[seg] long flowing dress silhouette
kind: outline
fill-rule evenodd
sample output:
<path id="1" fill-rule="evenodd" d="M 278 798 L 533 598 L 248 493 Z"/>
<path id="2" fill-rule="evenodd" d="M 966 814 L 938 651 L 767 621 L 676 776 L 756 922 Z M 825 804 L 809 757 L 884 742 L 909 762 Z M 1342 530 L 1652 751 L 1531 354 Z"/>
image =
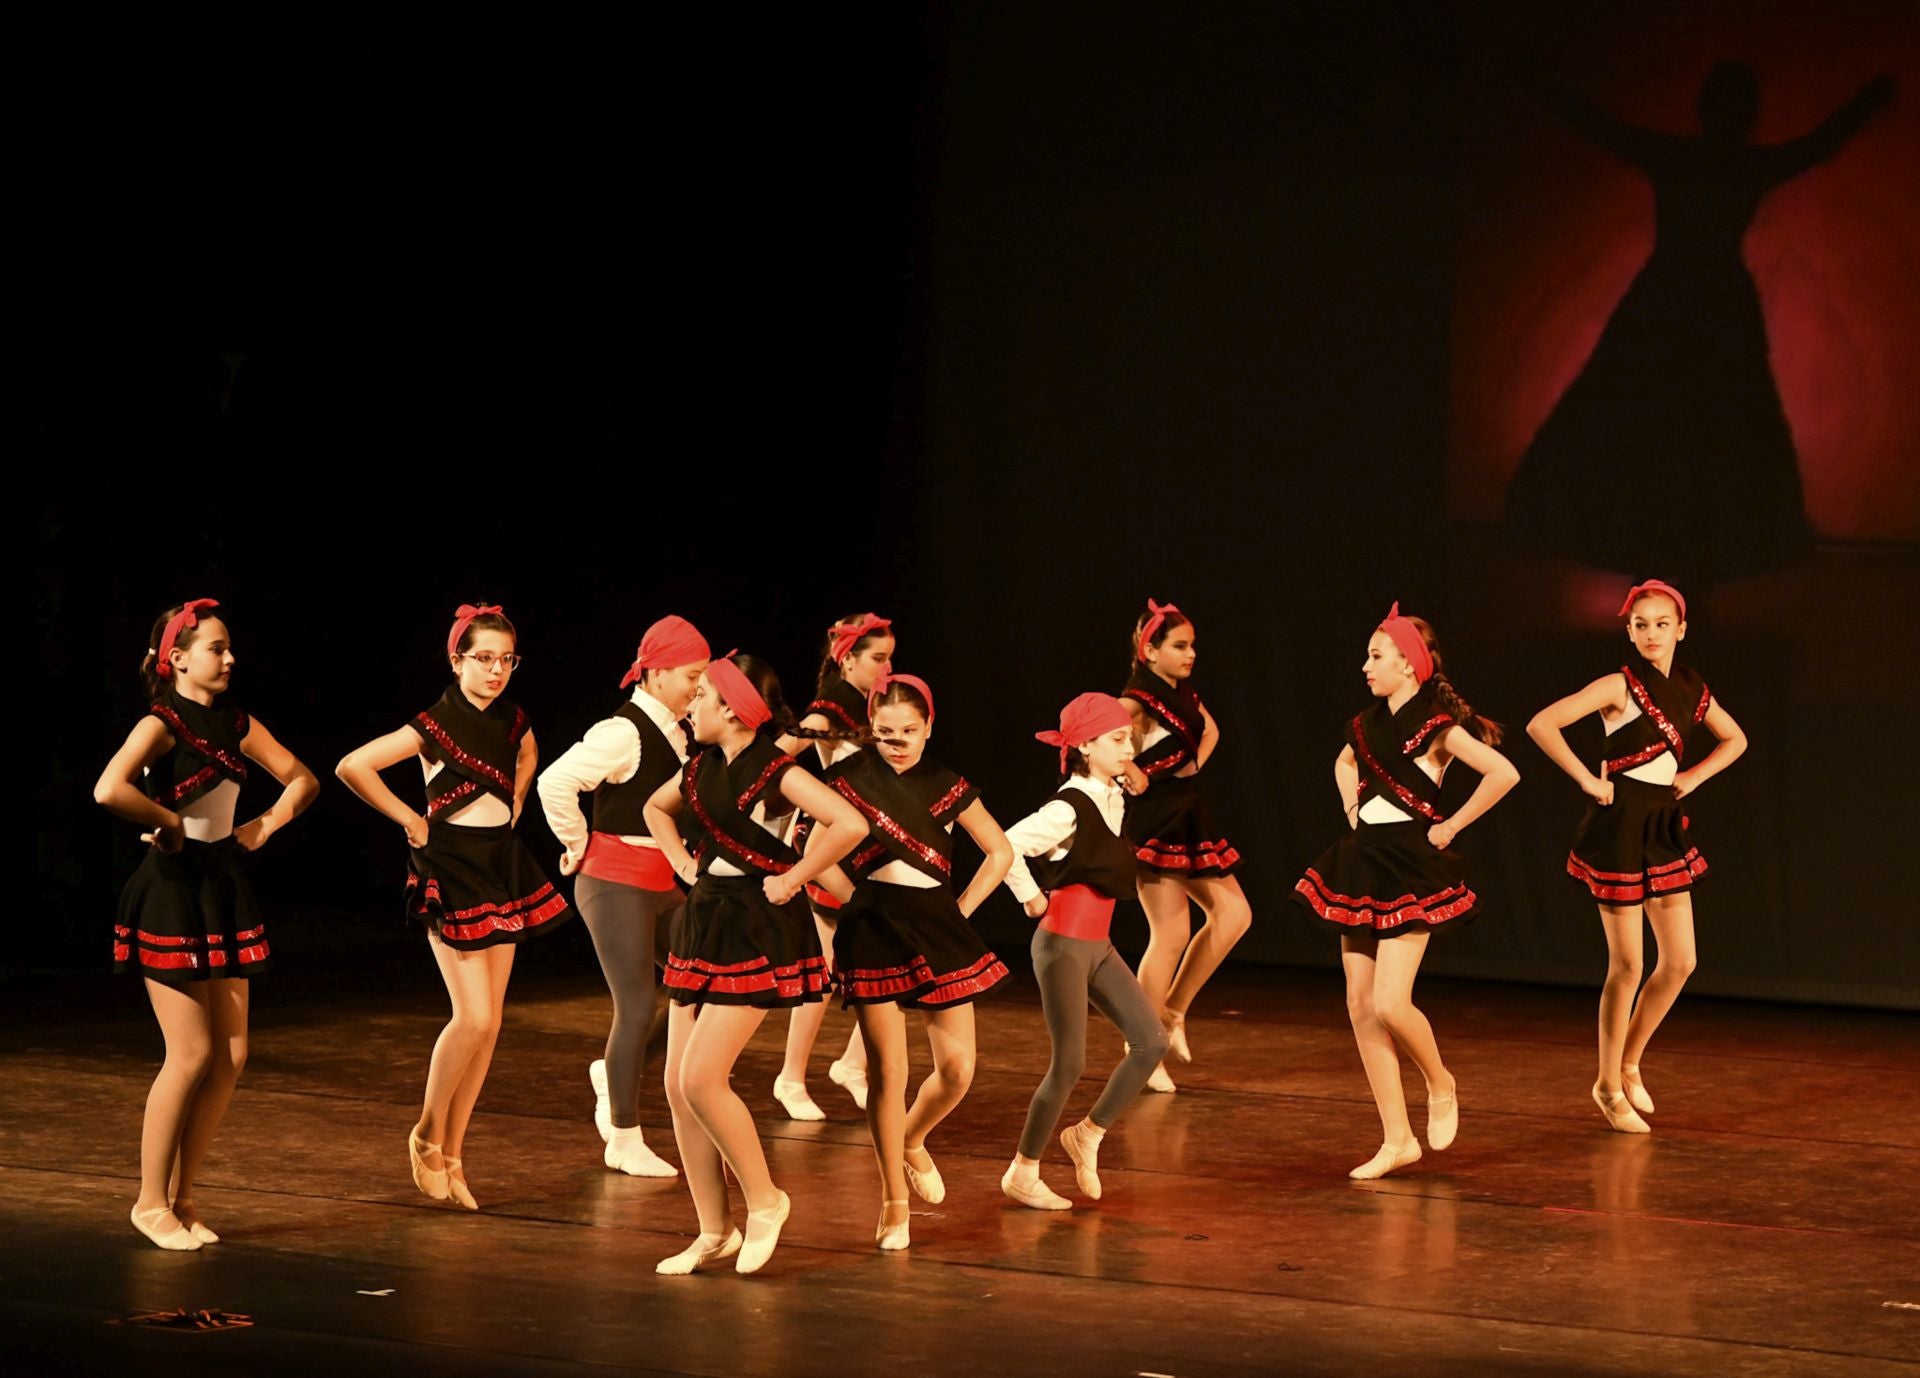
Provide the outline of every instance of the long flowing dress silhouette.
<path id="1" fill-rule="evenodd" d="M 1537 432 L 1507 492 L 1507 524 L 1528 543 L 1613 570 L 1672 570 L 1675 576 L 1710 581 L 1777 568 L 1805 551 L 1809 537 L 1796 451 L 1773 376 L 1763 306 L 1742 254 L 1743 236 L 1767 192 L 1832 156 L 1893 94 L 1890 79 L 1878 77 L 1808 135 L 1765 147 L 1747 143 L 1759 92 L 1751 67 L 1723 62 L 1701 84 L 1699 136 L 1665 134 L 1631 126 L 1566 92 L 1552 102 L 1575 131 L 1642 170 L 1653 186 L 1656 221 L 1656 247 L 1616 308 L 1588 361 Z"/>

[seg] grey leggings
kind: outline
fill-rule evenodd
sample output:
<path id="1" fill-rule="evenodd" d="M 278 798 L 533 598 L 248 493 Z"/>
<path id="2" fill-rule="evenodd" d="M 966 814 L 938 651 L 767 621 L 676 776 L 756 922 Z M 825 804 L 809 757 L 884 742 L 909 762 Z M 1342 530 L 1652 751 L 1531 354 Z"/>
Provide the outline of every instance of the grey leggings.
<path id="1" fill-rule="evenodd" d="M 574 901 L 590 932 L 613 1000 L 614 1014 L 604 1053 L 611 1115 L 615 1127 L 630 1128 L 639 1125 L 639 1096 L 656 1013 L 656 965 L 663 963 L 669 925 L 659 921 L 682 901 L 679 891 L 656 892 L 580 874 L 575 883 Z"/>
<path id="2" fill-rule="evenodd" d="M 1151 1001 L 1110 942 L 1070 938 L 1037 928 L 1030 949 L 1052 1045 L 1052 1058 L 1048 1072 L 1032 1098 L 1018 1150 L 1025 1158 L 1040 1158 L 1085 1067 L 1088 1000 L 1121 1031 L 1131 1050 L 1110 1076 L 1090 1115 L 1101 1128 L 1109 1128 L 1140 1091 L 1168 1051 L 1167 1037 Z"/>

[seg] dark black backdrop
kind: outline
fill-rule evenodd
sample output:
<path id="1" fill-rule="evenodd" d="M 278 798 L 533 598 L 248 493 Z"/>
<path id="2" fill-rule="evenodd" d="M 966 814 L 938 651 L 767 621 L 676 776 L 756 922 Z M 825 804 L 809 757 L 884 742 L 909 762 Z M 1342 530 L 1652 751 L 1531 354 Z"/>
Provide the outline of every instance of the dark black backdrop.
<path id="1" fill-rule="evenodd" d="M 36 964 L 93 964 L 135 844 L 90 803 L 91 780 L 140 708 L 134 673 L 152 614 L 186 595 L 225 601 L 241 659 L 235 694 L 318 770 L 438 694 L 444 625 L 461 599 L 502 600 L 521 625 L 527 662 L 515 684 L 549 758 L 609 707 L 639 629 L 666 610 L 775 660 L 802 693 L 820 628 L 839 613 L 874 605 L 900 621 L 899 667 L 930 677 L 941 697 L 937 753 L 978 780 L 1005 821 L 1048 790 L 1048 755 L 1029 738 L 1079 689 L 1118 686 L 1126 631 L 1147 594 L 1188 607 L 1201 629 L 1201 688 L 1226 729 L 1212 794 L 1243 851 L 1258 923 L 1245 958 L 1331 964 L 1330 948 L 1285 903 L 1293 877 L 1340 825 L 1329 773 L 1368 629 L 1394 597 L 1439 623 L 1463 691 L 1509 725 L 1619 660 L 1605 633 L 1521 631 L 1532 590 L 1486 574 L 1493 536 L 1444 518 L 1449 326 L 1463 104 L 1486 97 L 1460 24 L 1442 7 L 1294 14 L 1252 3 L 1191 15 L 972 7 L 661 36 L 636 68 L 578 36 L 568 63 L 527 51 L 462 76 L 370 75 L 320 100 L 96 99 L 58 132 L 48 189 L 33 481 L 35 675 L 25 684 L 36 819 Z M 1750 758 L 1702 792 L 1696 817 L 1716 868 L 1702 895 L 1702 990 L 1913 1005 L 1920 983 L 1894 856 L 1916 822 L 1900 758 L 1870 724 L 1903 702 L 1898 686 L 1809 676 L 1790 628 L 1723 630 L 1698 617 L 1690 652 L 1755 738 Z M 1487 920 L 1434 954 L 1437 969 L 1523 979 L 1597 981 L 1604 957 L 1590 908 L 1558 869 L 1578 797 L 1522 739 L 1520 792 L 1467 837 L 1489 900 Z M 398 838 L 332 781 L 313 812 L 261 857 L 262 884 L 299 947 L 372 945 L 397 924 Z M 1874 563 L 1881 588 L 1913 588 L 1912 549 L 1825 553 Z M 1013 942 L 1022 925 L 1002 895 L 983 921 Z"/>

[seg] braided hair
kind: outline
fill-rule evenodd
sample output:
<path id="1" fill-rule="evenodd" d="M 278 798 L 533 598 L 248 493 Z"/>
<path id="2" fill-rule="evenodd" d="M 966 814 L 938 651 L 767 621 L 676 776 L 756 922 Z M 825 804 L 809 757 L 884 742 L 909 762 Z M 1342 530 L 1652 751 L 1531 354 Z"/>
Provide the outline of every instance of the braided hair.
<path id="1" fill-rule="evenodd" d="M 1431 625 L 1420 617 L 1408 617 L 1423 640 L 1432 658 L 1433 672 L 1428 682 L 1433 689 L 1440 704 L 1455 721 L 1472 736 L 1490 746 L 1497 746 L 1503 738 L 1504 730 L 1500 724 L 1476 713 L 1468 702 L 1462 698 L 1445 671 L 1441 649 Z"/>

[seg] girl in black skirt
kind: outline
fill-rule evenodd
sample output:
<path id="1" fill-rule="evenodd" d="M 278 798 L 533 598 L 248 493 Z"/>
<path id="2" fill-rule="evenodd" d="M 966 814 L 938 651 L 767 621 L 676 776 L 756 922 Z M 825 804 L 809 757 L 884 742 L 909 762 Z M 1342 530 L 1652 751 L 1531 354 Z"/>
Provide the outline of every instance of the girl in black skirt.
<path id="1" fill-rule="evenodd" d="M 1340 932 L 1350 1020 L 1383 1127 L 1384 1142 L 1374 1157 L 1348 1174 L 1356 1180 L 1374 1179 L 1419 1160 L 1422 1151 L 1411 1129 L 1400 1074 L 1399 1050 L 1411 1056 L 1427 1080 L 1428 1144 L 1438 1151 L 1450 1146 L 1458 1127 L 1457 1087 L 1441 1058 L 1431 1026 L 1410 997 L 1432 931 L 1469 920 L 1478 899 L 1465 882 L 1463 860 L 1450 850 L 1455 837 L 1518 783 L 1518 771 L 1497 750 L 1500 726 L 1474 713 L 1447 679 L 1435 635 L 1423 619 L 1400 616 L 1397 603 L 1369 640 L 1363 672 L 1377 703 L 1348 723 L 1346 744 L 1336 761 L 1335 779 L 1352 833 L 1320 856 L 1294 889 L 1313 916 Z M 1470 799 L 1451 817 L 1438 809 L 1441 780 L 1454 759 L 1482 776 Z"/>
<path id="2" fill-rule="evenodd" d="M 923 756 L 935 720 L 931 690 L 918 677 L 886 675 L 876 682 L 869 711 L 876 744 L 835 768 L 831 784 L 867 820 L 872 835 L 847 864 L 828 873 L 824 882 L 843 902 L 834 941 L 834 979 L 846 1004 L 854 1008 L 870 1055 L 867 1115 L 883 1185 L 882 1215 L 875 1234 L 878 1247 L 895 1251 L 909 1246 L 907 1187 L 932 1204 L 945 1200 L 945 1184 L 925 1145 L 928 1134 L 956 1108 L 970 1086 L 976 1057 L 972 1001 L 1009 975 L 1006 967 L 978 936 L 969 918 L 1006 875 L 1013 861 L 1012 847 L 968 780 Z M 935 1063 L 909 1109 L 904 1098 L 909 1066 L 903 1008 L 918 1009 L 925 1021 Z M 951 887 L 952 828 L 957 822 L 985 854 L 982 863 L 957 901 Z"/>
<path id="3" fill-rule="evenodd" d="M 1176 606 L 1150 601 L 1135 627 L 1131 675 L 1120 696 L 1136 724 L 1136 755 L 1123 780 L 1131 795 L 1124 827 L 1138 859 L 1138 893 L 1151 933 L 1136 974 L 1161 1015 L 1172 1055 L 1183 1063 L 1192 1061 L 1183 1021 L 1193 1000 L 1251 925 L 1251 909 L 1234 873 L 1241 853 L 1212 827 L 1197 777 L 1219 743 L 1219 728 L 1190 684 L 1196 658 L 1195 626 Z M 1163 1067 L 1156 1067 L 1149 1089 L 1168 1092 L 1177 1089 Z M 1192 933 L 1189 903 L 1198 904 L 1207 919 L 1198 933 Z"/>
<path id="4" fill-rule="evenodd" d="M 421 1117 L 408 1136 L 412 1180 L 424 1194 L 478 1210 L 463 1171 L 464 1139 L 497 1042 L 516 944 L 553 930 L 572 912 L 513 830 L 536 773 L 539 753 L 525 713 L 502 696 L 518 663 L 517 632 L 498 606 L 461 605 L 447 640 L 447 656 L 456 679 L 437 702 L 403 727 L 359 747 L 338 763 L 337 774 L 355 794 L 403 828 L 410 848 L 405 891 L 406 916 L 423 924 L 453 1009 L 433 1049 Z M 419 759 L 426 779 L 426 816 L 409 807 L 384 784 L 378 772 L 409 759 Z"/>
<path id="5" fill-rule="evenodd" d="M 130 1213 L 133 1225 L 162 1249 L 195 1250 L 220 1237 L 203 1222 L 192 1200 L 198 1171 L 244 1067 L 248 1046 L 249 979 L 267 968 L 270 952 L 265 926 L 242 860 L 310 804 L 319 789 L 315 775 L 246 712 L 216 699 L 227 691 L 235 661 L 228 629 L 209 598 L 170 608 L 155 624 L 142 670 L 152 705 L 108 764 L 95 787 L 95 800 L 117 815 L 151 829 L 141 837 L 151 848 L 122 893 L 114 933 L 115 970 L 140 972 L 165 1040 L 165 1061 L 149 1092 L 143 1125 L 140 1193 Z M 280 797 L 264 814 L 236 828 L 232 820 L 249 759 L 284 786 Z"/>
<path id="6" fill-rule="evenodd" d="M 805 760 L 805 749 L 810 745 L 823 772 L 853 754 L 868 732 L 866 703 L 875 683 L 889 671 L 896 644 L 892 621 L 870 611 L 844 616 L 827 629 L 814 696 L 795 732 L 781 736 L 780 749 Z M 774 1095 L 793 1120 L 816 1121 L 827 1118 L 806 1090 L 807 1065 L 828 1008 L 827 1002 L 800 1006 L 790 1012 L 783 1067 L 774 1085 Z M 856 1024 L 840 1057 L 828 1065 L 828 1078 L 848 1091 L 860 1109 L 866 1110 L 868 1091 L 866 1051 Z M 807 887 L 818 930 L 830 967 L 833 959 L 834 914 L 839 902 L 818 884 Z M 791 840 L 796 847 L 804 847 L 804 822 Z"/>
<path id="7" fill-rule="evenodd" d="M 1591 799 L 1566 867 L 1596 898 L 1609 949 L 1609 966 L 1599 1009 L 1599 1071 L 1592 1095 L 1612 1130 L 1645 1134 L 1654 1105 L 1640 1074 L 1641 1056 L 1696 964 L 1690 890 L 1708 866 L 1690 840 L 1680 801 L 1744 753 L 1747 738 L 1695 670 L 1673 663 L 1677 644 L 1686 637 L 1686 601 L 1677 589 L 1656 579 L 1630 589 L 1621 610 L 1639 660 L 1540 711 L 1529 723 L 1528 733 Z M 1563 728 L 1597 711 L 1607 735 L 1597 775 L 1580 760 L 1563 738 Z M 1691 768 L 1680 770 L 1689 730 L 1702 722 L 1718 741 L 1712 751 Z M 1658 941 L 1658 964 L 1642 989 L 1643 910 Z"/>
<path id="8" fill-rule="evenodd" d="M 826 964 L 803 891 L 804 884 L 849 851 L 867 832 L 856 810 L 778 749 L 774 735 L 792 729 L 773 671 L 755 658 L 728 656 L 712 661 L 699 683 L 689 716 L 694 740 L 706 748 L 648 801 L 644 813 L 650 833 L 677 873 L 694 886 L 674 922 L 664 983 L 671 999 L 665 1084 L 682 1165 L 698 1213 L 700 1234 L 689 1248 L 657 1264 L 660 1274 L 683 1275 L 737 1254 L 736 1272 L 755 1273 L 770 1258 L 790 1209 L 790 1197 L 774 1186 L 751 1114 L 728 1082 L 734 1063 L 769 1011 L 822 1000 L 827 986 Z M 782 839 L 786 816 L 796 807 L 816 821 L 811 848 L 803 859 Z M 741 1186 L 748 1210 L 745 1238 L 732 1224 L 722 1162 Z M 702 836 L 698 859 L 689 855 L 674 819 L 690 808 Z"/>

